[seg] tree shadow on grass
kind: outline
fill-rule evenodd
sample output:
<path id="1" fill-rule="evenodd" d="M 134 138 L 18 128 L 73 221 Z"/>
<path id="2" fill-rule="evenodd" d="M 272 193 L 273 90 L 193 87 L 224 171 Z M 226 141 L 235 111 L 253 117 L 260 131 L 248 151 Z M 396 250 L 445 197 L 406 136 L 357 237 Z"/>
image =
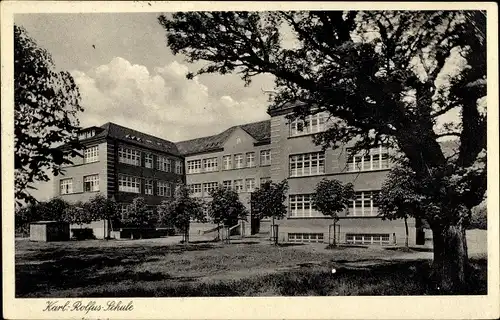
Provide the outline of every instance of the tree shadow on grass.
<path id="1" fill-rule="evenodd" d="M 136 246 L 99 248 L 95 247 L 86 248 L 58 247 L 52 250 L 45 249 L 33 254 L 24 254 L 16 259 L 16 296 L 20 297 L 36 293 L 49 292 L 53 290 L 62 290 L 83 287 L 90 287 L 98 285 L 106 285 L 126 281 L 158 281 L 168 279 L 187 281 L 187 279 L 176 279 L 165 273 L 144 271 L 132 271 L 140 264 L 162 260 L 165 256 L 179 254 L 186 251 L 202 251 L 212 249 L 213 245 L 174 245 L 172 246 L 154 246 L 150 247 Z"/>

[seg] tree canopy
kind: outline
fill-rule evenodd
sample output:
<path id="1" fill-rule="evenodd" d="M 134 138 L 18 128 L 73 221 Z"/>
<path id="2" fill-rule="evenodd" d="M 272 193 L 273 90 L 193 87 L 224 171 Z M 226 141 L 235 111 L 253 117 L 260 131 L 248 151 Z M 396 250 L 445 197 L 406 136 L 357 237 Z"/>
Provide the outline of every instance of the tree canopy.
<path id="1" fill-rule="evenodd" d="M 77 116 L 83 109 L 80 103 L 80 96 L 78 88 L 69 72 L 56 70 L 50 54 L 44 49 L 39 47 L 35 41 L 29 36 L 24 28 L 14 25 L 14 121 L 15 179 L 15 197 L 17 202 L 31 202 L 36 201 L 27 190 L 35 188 L 31 185 L 37 181 L 49 181 L 48 171 L 57 176 L 62 170 L 62 165 L 71 164 L 69 157 L 78 155 L 77 135 L 79 128 L 79 123 Z M 69 145 L 67 149 L 56 148 L 63 144 Z"/>
<path id="2" fill-rule="evenodd" d="M 284 180 L 278 183 L 273 183 L 270 181 L 265 182 L 262 186 L 254 191 L 251 195 L 251 201 L 252 213 L 256 218 L 260 219 L 272 217 L 277 218 L 281 218 L 285 216 L 287 212 L 287 207 L 285 203 L 286 199 L 286 195 L 288 188 L 288 184 L 286 180 Z"/>
<path id="3" fill-rule="evenodd" d="M 343 184 L 339 181 L 334 179 L 322 179 L 318 184 L 313 195 L 313 204 L 315 208 L 324 214 L 333 217 L 331 218 L 338 222 L 338 213 L 348 208 L 349 203 L 353 200 L 355 195 L 353 186 L 351 183 Z"/>
<path id="4" fill-rule="evenodd" d="M 423 212 L 433 231 L 434 239 L 434 270 L 441 275 L 440 287 L 450 289 L 463 288 L 467 258 L 463 214 L 483 201 L 486 187 L 486 14 L 481 11 L 279 11 L 274 12 L 184 12 L 158 16 L 159 23 L 165 28 L 167 44 L 173 53 L 184 55 L 188 62 L 206 62 L 194 73 L 187 74 L 188 78 L 205 73 L 238 73 L 247 85 L 255 75 L 268 74 L 275 76 L 275 94 L 271 96 L 270 111 L 286 107 L 293 107 L 295 117 L 304 117 L 312 113 L 326 111 L 330 116 L 328 129 L 314 136 L 314 141 L 325 148 L 335 148 L 355 140 L 354 153 L 384 144 L 401 151 L 417 184 L 427 187 L 417 190 L 437 206 L 436 210 Z M 439 143 L 440 139 L 454 137 L 459 145 L 454 156 L 446 157 Z M 459 115 L 455 121 L 440 123 L 444 116 L 448 116 L 453 112 Z M 284 39 L 292 36 L 294 45 L 285 45 Z"/>
<path id="5" fill-rule="evenodd" d="M 233 190 L 218 186 L 218 187 L 210 191 L 211 200 L 208 205 L 208 211 L 210 216 L 216 224 L 222 224 L 227 227 L 231 227 L 236 224 L 240 220 L 246 220 L 247 215 L 248 213 L 246 208 L 240 200 L 237 192 Z"/>
<path id="6" fill-rule="evenodd" d="M 191 197 L 189 188 L 183 184 L 178 184 L 176 188 L 173 201 L 163 201 L 161 205 L 158 208 L 159 217 L 161 222 L 167 225 L 172 225 L 183 233 L 185 242 L 188 242 L 190 220 L 205 221 L 205 217 L 202 203 L 199 199 Z"/>

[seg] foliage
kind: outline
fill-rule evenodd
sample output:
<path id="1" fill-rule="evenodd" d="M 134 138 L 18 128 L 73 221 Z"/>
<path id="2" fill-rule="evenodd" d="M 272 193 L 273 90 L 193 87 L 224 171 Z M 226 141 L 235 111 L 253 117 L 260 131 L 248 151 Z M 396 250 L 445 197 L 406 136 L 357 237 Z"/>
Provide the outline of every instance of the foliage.
<path id="1" fill-rule="evenodd" d="M 127 206 L 127 209 L 122 219 L 122 223 L 127 226 L 131 227 L 140 228 L 149 228 L 153 226 L 157 222 L 157 218 L 155 214 L 150 210 L 148 208 L 144 198 L 140 197 L 135 197 L 131 204 Z"/>
<path id="2" fill-rule="evenodd" d="M 467 261 L 464 229 L 471 208 L 482 202 L 486 189 L 486 14 L 480 11 L 430 11 L 352 11 L 262 12 L 182 12 L 171 15 L 161 15 L 158 19 L 167 34 L 168 45 L 173 53 L 186 55 L 188 62 L 205 62 L 195 74 L 188 74 L 188 79 L 203 73 L 239 73 L 247 85 L 255 75 L 268 73 L 275 76 L 275 91 L 271 98 L 270 111 L 293 107 L 295 117 L 302 118 L 316 112 L 325 112 L 330 116 L 327 130 L 314 136 L 313 141 L 324 148 L 335 148 L 355 140 L 353 153 L 383 144 L 401 151 L 415 180 L 416 195 L 429 203 L 427 211 L 417 211 L 424 216 L 433 230 L 434 244 L 435 270 L 440 273 L 443 287 L 463 286 Z M 456 138 L 459 145 L 454 156 L 445 156 L 439 142 L 441 138 Z M 436 126 L 443 116 L 455 112 L 461 114 L 455 121 Z M 284 45 L 286 25 L 293 31 L 286 36 L 295 37 L 296 45 Z"/>
<path id="3" fill-rule="evenodd" d="M 63 165 L 71 164 L 69 157 L 78 155 L 79 146 L 77 142 L 77 133 L 79 129 L 79 122 L 76 115 L 83 110 L 80 104 L 80 94 L 72 76 L 69 72 L 56 70 L 50 54 L 44 49 L 39 47 L 33 39 L 29 37 L 24 28 L 14 25 L 14 117 L 15 183 L 15 197 L 17 202 L 32 202 L 36 201 L 28 191 L 35 181 L 49 181 L 48 173 L 50 169 L 55 176 L 61 173 Z M 57 147 L 62 144 L 66 144 L 68 148 L 62 149 Z"/>
<path id="4" fill-rule="evenodd" d="M 273 183 L 269 181 L 265 183 L 259 188 L 256 189 L 251 195 L 251 201 L 252 213 L 259 219 L 273 217 L 278 219 L 284 217 L 287 212 L 287 206 L 285 205 L 286 195 L 288 188 L 288 184 L 286 180 L 284 180 L 278 183 Z"/>
<path id="5" fill-rule="evenodd" d="M 179 230 L 181 230 L 184 235 L 187 243 L 187 239 L 189 232 L 190 221 L 193 220 L 204 222 L 205 220 L 205 216 L 203 210 L 203 205 L 199 199 L 191 197 L 189 188 L 183 184 L 178 184 L 176 188 L 173 200 L 169 201 L 163 201 L 158 208 L 158 211 L 160 222 L 165 224 L 173 226 Z"/>
<path id="6" fill-rule="evenodd" d="M 349 204 L 355 196 L 353 185 L 351 183 L 343 184 L 339 181 L 334 179 L 330 180 L 325 178 L 320 181 L 316 187 L 315 192 L 313 195 L 313 204 L 316 208 L 318 210 L 325 215 L 331 216 L 336 221 L 338 221 L 337 213 L 347 209 Z"/>
<path id="7" fill-rule="evenodd" d="M 210 191 L 210 195 L 212 198 L 208 205 L 208 211 L 210 216 L 216 224 L 222 224 L 227 227 L 230 227 L 236 224 L 240 219 L 245 221 L 248 213 L 246 207 L 242 204 L 236 191 L 219 186 L 218 187 Z"/>
<path id="8" fill-rule="evenodd" d="M 469 227 L 469 229 L 480 229 L 487 230 L 487 208 L 485 203 L 482 204 L 472 209 L 472 213 L 471 220 Z"/>
<path id="9" fill-rule="evenodd" d="M 114 199 L 108 198 L 101 194 L 97 194 L 87 202 L 85 203 L 84 208 L 87 212 L 88 211 L 92 220 L 108 220 L 106 221 L 115 220 L 120 218 L 120 212 L 118 211 L 118 207 L 116 202 Z"/>
<path id="10" fill-rule="evenodd" d="M 91 215 L 91 211 L 87 210 L 87 203 L 78 202 L 70 205 L 65 209 L 65 216 L 63 220 L 68 223 L 73 224 L 81 225 L 90 223 L 94 220 Z"/>
<path id="11" fill-rule="evenodd" d="M 189 77 L 205 73 L 222 73 L 238 72 L 247 83 L 257 74 L 269 73 L 276 77 L 276 93 L 272 98 L 271 109 L 294 105 L 296 116 L 303 117 L 313 112 L 326 111 L 333 117 L 328 130 L 315 136 L 315 142 L 326 148 L 336 147 L 357 137 L 354 150 L 368 149 L 384 142 L 400 149 L 419 180 L 431 177 L 437 189 L 444 188 L 445 193 L 453 194 L 456 186 L 444 184 L 441 178 L 461 174 L 475 162 L 482 150 L 486 148 L 486 117 L 476 101 L 486 95 L 485 42 L 485 18 L 483 12 L 433 11 L 372 11 L 368 12 L 313 11 L 305 12 L 185 12 L 159 16 L 159 21 L 167 33 L 168 45 L 174 54 L 183 53 L 190 62 L 204 61 L 208 63 Z M 453 207 L 440 206 L 456 212 L 461 203 L 470 208 L 480 202 L 486 186 L 486 175 L 483 167 L 475 176 L 464 181 L 468 190 L 475 190 Z M 439 146 L 438 138 L 458 135 L 460 145 L 458 156 L 447 160 Z M 462 111 L 461 124 L 444 126 L 446 132 L 436 132 L 434 126 L 438 117 L 451 110 Z M 286 23 L 293 31 L 299 44 L 289 49 L 283 45 L 283 27 Z M 456 74 L 447 74 L 445 70 L 446 62 L 451 59 L 458 60 L 462 65 L 456 68 Z"/>

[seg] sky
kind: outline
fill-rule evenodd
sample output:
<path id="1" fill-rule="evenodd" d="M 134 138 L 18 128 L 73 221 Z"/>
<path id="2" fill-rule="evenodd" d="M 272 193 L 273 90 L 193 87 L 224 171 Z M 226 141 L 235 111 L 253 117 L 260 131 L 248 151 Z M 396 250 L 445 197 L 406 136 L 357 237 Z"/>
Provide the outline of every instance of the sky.
<path id="1" fill-rule="evenodd" d="M 14 18 L 15 23 L 24 27 L 29 35 L 52 55 L 56 68 L 70 72 L 79 88 L 82 99 L 81 103 L 85 110 L 79 117 L 81 127 L 99 126 L 107 122 L 112 122 L 175 142 L 219 133 L 230 126 L 269 119 L 267 112 L 268 97 L 265 92 L 274 89 L 274 78 L 268 74 L 254 77 L 251 85 L 246 87 L 238 75 L 202 75 L 190 81 L 184 76 L 189 72 L 195 72 L 201 64 L 189 64 L 182 55 L 174 56 L 166 44 L 166 33 L 157 21 L 158 13 L 142 13 L 116 13 L 16 14 Z M 40 200 L 45 200 L 53 196 L 47 182 L 34 185 L 39 189 L 32 194 Z M 283 30 L 285 47 L 294 47 L 294 40 L 289 30 Z M 450 115 L 446 115 L 444 120 L 450 119 Z M 454 61 L 449 68 L 454 69 Z"/>
<path id="2" fill-rule="evenodd" d="M 17 14 L 14 19 L 15 23 L 24 27 L 31 37 L 51 54 L 57 69 L 70 71 L 79 88 L 82 99 L 81 103 L 85 110 L 79 117 L 81 127 L 99 126 L 107 122 L 113 122 L 122 125 L 175 142 L 218 133 L 234 125 L 269 119 L 267 112 L 268 98 L 264 91 L 274 89 L 274 78 L 270 76 L 257 76 L 248 88 L 237 75 L 202 75 L 193 80 L 186 79 L 187 71 L 197 71 L 196 65 L 187 63 L 184 56 L 174 56 L 166 44 L 165 32 L 157 21 L 158 13 L 114 13 L 76 14 Z M 50 183 L 36 183 L 33 195 L 40 200 L 46 200 L 53 196 Z"/>
<path id="3" fill-rule="evenodd" d="M 271 90 L 275 84 L 272 76 L 261 76 L 256 78 L 250 87 L 244 87 L 244 82 L 236 75 L 203 75 L 194 80 L 185 79 L 187 71 L 196 71 L 196 65 L 188 64 L 181 55 L 174 56 L 166 44 L 165 32 L 157 21 L 158 13 L 106 13 L 88 14 L 32 14 L 15 16 L 15 23 L 23 26 L 39 45 L 50 52 L 58 69 L 70 71 L 80 89 L 84 111 L 80 118 L 82 127 L 95 125 L 99 126 L 109 121 L 173 141 L 179 141 L 217 133 L 233 125 L 268 119 L 267 110 L 267 96 L 262 90 Z"/>

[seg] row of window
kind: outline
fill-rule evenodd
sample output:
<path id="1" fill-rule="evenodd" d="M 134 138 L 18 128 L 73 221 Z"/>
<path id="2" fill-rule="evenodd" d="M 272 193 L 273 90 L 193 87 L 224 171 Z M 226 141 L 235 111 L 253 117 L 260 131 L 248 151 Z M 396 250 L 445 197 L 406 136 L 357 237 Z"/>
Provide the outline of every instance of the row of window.
<path id="1" fill-rule="evenodd" d="M 389 234 L 346 234 L 346 242 L 349 244 L 377 244 L 381 245 L 390 243 L 390 238 Z"/>
<path id="2" fill-rule="evenodd" d="M 317 175 L 325 174 L 325 152 L 314 152 L 312 153 L 298 154 L 289 156 L 289 170 L 290 177 L 295 177 Z M 380 147 L 372 149 L 365 155 L 353 155 L 348 158 L 347 163 L 347 171 L 352 172 L 385 169 L 389 169 L 389 154 L 387 148 Z"/>
<path id="3" fill-rule="evenodd" d="M 227 170 L 257 167 L 256 152 L 248 152 L 244 154 L 242 153 L 231 155 L 224 155 L 222 158 L 222 170 Z M 205 172 L 210 172 L 219 171 L 218 161 L 218 157 L 211 157 L 211 158 L 192 160 L 187 161 L 187 173 L 190 174 Z M 259 156 L 259 160 L 260 166 L 267 166 L 271 164 L 271 154 L 270 150 L 261 150 Z"/>
<path id="4" fill-rule="evenodd" d="M 306 116 L 305 119 L 295 119 L 291 122 L 289 126 L 290 130 L 290 136 L 297 136 L 317 133 L 325 131 L 326 127 L 325 122 L 326 124 L 327 117 L 326 113 L 316 113 L 318 114 L 310 115 Z"/>
<path id="5" fill-rule="evenodd" d="M 386 245 L 390 244 L 390 234 L 369 234 L 351 233 L 347 233 L 346 236 L 346 243 L 350 244 L 381 245 Z M 324 238 L 324 233 L 288 233 L 288 242 L 323 242 Z"/>
<path id="6" fill-rule="evenodd" d="M 226 180 L 222 181 L 221 185 L 225 188 L 234 190 L 239 193 L 246 192 L 251 192 L 255 191 L 256 187 L 256 178 L 245 178 L 247 179 Z M 192 184 L 188 185 L 192 195 L 197 196 L 209 196 L 211 191 L 219 186 L 219 182 L 209 182 L 201 184 L 203 183 Z M 271 181 L 271 177 L 260 178 L 260 186 L 269 181 Z"/>
<path id="7" fill-rule="evenodd" d="M 86 192 L 95 192 L 99 191 L 99 174 L 94 174 L 96 175 L 92 175 L 84 176 L 83 181 L 83 191 Z M 73 179 L 71 178 L 67 178 L 65 179 L 61 179 L 60 182 L 60 193 L 61 195 L 74 193 L 73 192 Z"/>
<path id="8" fill-rule="evenodd" d="M 151 179 L 144 179 L 144 194 L 149 195 L 153 195 L 169 197 L 172 196 L 173 184 L 170 182 L 160 180 L 156 181 L 156 191 L 155 188 L 155 180 Z M 124 175 L 120 175 L 118 179 L 118 191 L 122 192 L 137 193 L 141 193 L 141 182 L 142 178 Z"/>
<path id="9" fill-rule="evenodd" d="M 348 207 L 347 216 L 377 216 L 377 207 L 376 198 L 379 192 L 380 191 L 359 191 L 361 192 L 356 192 L 355 199 L 352 200 Z M 311 194 L 289 195 L 290 213 L 290 217 L 323 217 L 324 215 L 314 208 Z"/>
<path id="10" fill-rule="evenodd" d="M 156 169 L 161 171 L 170 172 L 174 172 L 177 174 L 183 174 L 183 165 L 181 160 L 174 160 L 162 155 L 157 155 L 156 160 L 156 166 L 155 166 L 153 154 L 148 152 L 144 152 L 144 167 L 149 168 Z M 136 166 L 142 166 L 141 159 L 142 152 L 138 150 L 122 146 L 118 148 L 118 160 L 120 163 L 124 163 Z"/>
<path id="11" fill-rule="evenodd" d="M 164 181 L 156 181 L 156 192 L 154 192 L 154 180 L 150 179 L 144 179 L 144 194 L 150 195 L 167 196 L 167 197 L 172 196 L 172 183 Z M 141 193 L 141 178 L 123 175 L 118 176 L 118 189 L 120 192 Z M 95 192 L 99 191 L 99 175 L 96 174 L 83 177 L 83 192 Z M 73 178 L 60 179 L 60 193 L 61 195 L 73 193 Z"/>

